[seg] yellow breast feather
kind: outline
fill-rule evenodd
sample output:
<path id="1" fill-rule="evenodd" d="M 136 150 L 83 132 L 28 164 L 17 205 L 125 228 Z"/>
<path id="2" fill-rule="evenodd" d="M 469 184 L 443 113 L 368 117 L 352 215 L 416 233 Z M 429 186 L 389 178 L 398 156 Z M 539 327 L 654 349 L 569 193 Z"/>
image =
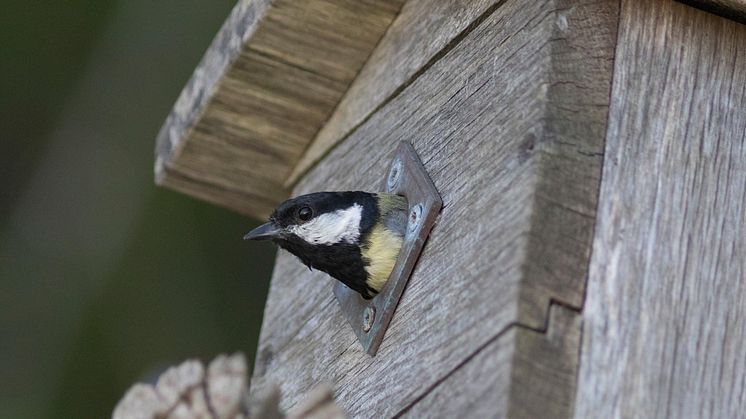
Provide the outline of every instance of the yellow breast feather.
<path id="1" fill-rule="evenodd" d="M 361 247 L 363 259 L 368 261 L 369 265 L 365 268 L 369 277 L 366 284 L 377 292 L 380 292 L 390 275 L 397 260 L 403 239 L 398 235 L 379 224 L 373 227 L 371 231 L 366 244 Z"/>

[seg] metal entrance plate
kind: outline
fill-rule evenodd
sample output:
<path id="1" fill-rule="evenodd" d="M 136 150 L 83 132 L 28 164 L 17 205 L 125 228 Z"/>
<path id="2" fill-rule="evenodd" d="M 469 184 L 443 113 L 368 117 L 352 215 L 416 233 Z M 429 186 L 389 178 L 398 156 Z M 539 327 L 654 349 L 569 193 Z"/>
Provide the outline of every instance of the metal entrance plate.
<path id="1" fill-rule="evenodd" d="M 371 300 L 366 300 L 339 281 L 335 281 L 334 293 L 341 306 L 342 311 L 352 327 L 363 347 L 369 355 L 374 356 L 379 348 L 405 287 L 423 248 L 426 240 L 442 207 L 442 201 L 434 185 L 411 144 L 402 141 L 397 148 L 394 158 L 387 174 L 383 181 L 382 189 L 390 193 L 402 195 L 407 198 L 409 207 L 408 224 L 405 239 L 392 273 L 382 291 Z"/>

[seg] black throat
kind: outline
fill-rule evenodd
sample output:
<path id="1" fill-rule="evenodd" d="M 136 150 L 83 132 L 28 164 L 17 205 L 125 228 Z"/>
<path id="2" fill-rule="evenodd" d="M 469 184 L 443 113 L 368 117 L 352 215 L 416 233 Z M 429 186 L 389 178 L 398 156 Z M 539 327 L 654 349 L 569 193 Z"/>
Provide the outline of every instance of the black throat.
<path id="1" fill-rule="evenodd" d="M 295 236 L 291 236 L 275 239 L 278 245 L 296 256 L 306 265 L 310 268 L 325 272 L 343 283 L 351 289 L 361 294 L 364 298 L 369 299 L 375 295 L 375 291 L 369 288 L 366 283 L 368 275 L 365 269 L 367 263 L 362 257 L 360 243 L 365 243 L 379 216 L 379 212 L 376 198 L 372 194 L 363 192 L 345 192 L 341 193 L 334 193 L 333 199 L 327 199 L 325 204 L 338 209 L 348 208 L 356 204 L 360 205 L 363 209 L 361 216 L 360 235 L 357 243 L 311 244 Z"/>
<path id="2" fill-rule="evenodd" d="M 360 294 L 365 298 L 371 298 L 374 294 L 366 284 L 367 276 L 366 265 L 363 259 L 358 245 L 345 243 L 326 245 L 311 245 L 299 239 L 277 240 L 279 246 L 295 255 L 306 265 L 310 268 L 325 272 Z"/>

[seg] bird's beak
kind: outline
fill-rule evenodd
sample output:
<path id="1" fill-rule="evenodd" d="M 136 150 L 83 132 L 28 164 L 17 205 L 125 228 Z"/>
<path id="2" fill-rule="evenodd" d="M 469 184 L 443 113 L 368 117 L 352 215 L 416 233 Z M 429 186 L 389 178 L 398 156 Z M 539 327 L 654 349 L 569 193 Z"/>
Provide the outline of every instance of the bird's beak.
<path id="1" fill-rule="evenodd" d="M 244 240 L 267 240 L 275 238 L 281 233 L 281 229 L 276 226 L 271 222 L 269 222 L 259 226 L 252 230 L 244 236 Z"/>

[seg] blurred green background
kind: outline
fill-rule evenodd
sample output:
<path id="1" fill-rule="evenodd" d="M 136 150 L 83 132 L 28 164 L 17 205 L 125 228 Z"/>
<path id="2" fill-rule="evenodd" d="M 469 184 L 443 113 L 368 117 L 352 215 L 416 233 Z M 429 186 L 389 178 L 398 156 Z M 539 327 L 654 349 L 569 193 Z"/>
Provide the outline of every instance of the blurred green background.
<path id="1" fill-rule="evenodd" d="M 135 381 L 151 379 L 164 368 L 190 357 L 213 358 L 217 353 L 243 351 L 253 360 L 275 249 L 265 243 L 245 243 L 240 237 L 258 222 L 153 185 L 153 153 L 155 136 L 180 91 L 234 3 L 230 0 L 69 0 L 63 1 L 5 0 L 0 15 L 0 307 L 0 418 L 73 417 L 107 418 L 124 391 Z"/>

